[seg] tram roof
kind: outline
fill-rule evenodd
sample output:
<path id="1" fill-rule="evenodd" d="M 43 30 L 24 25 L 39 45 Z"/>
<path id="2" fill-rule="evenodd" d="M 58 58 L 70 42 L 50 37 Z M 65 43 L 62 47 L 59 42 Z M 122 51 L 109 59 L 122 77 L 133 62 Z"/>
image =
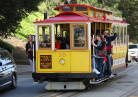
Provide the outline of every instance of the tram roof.
<path id="1" fill-rule="evenodd" d="M 66 5 L 59 6 L 53 9 L 55 10 L 59 10 L 59 8 L 62 8 L 66 6 L 70 6 L 68 7 L 75 6 L 84 7 L 88 7 L 94 9 L 100 10 L 108 12 L 117 13 L 114 11 L 112 11 L 100 8 L 87 5 L 77 4 L 68 4 Z"/>
<path id="2" fill-rule="evenodd" d="M 97 18 L 92 18 L 80 13 L 75 13 L 70 11 L 66 11 L 66 12 L 61 13 L 55 16 L 56 17 L 51 17 L 48 19 L 38 21 L 32 22 L 35 23 L 54 23 L 59 22 L 57 23 L 64 22 L 92 22 L 92 21 L 96 22 L 100 22 L 115 23 L 119 23 L 128 24 L 122 21 L 110 20 L 101 19 Z"/>

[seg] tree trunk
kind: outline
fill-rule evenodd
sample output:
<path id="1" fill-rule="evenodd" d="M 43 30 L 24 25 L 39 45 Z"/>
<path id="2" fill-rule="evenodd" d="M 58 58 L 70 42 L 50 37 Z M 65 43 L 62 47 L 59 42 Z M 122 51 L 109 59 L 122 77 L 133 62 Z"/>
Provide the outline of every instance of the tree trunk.
<path id="1" fill-rule="evenodd" d="M 106 0 L 102 0 L 104 8 L 106 6 L 105 1 Z"/>

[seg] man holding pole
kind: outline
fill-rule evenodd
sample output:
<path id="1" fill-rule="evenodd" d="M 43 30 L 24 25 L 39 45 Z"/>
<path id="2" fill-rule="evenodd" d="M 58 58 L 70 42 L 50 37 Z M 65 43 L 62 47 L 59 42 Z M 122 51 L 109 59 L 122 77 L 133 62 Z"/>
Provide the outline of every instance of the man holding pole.
<path id="1" fill-rule="evenodd" d="M 107 44 L 106 43 L 107 48 L 111 46 L 111 43 L 114 39 L 115 41 L 116 36 L 117 38 L 116 31 L 113 31 L 114 35 L 113 36 L 109 36 L 107 35 L 108 33 L 105 29 L 103 33 L 104 34 L 104 38 L 106 38 Z M 106 71 L 107 77 L 111 78 L 111 56 L 110 58 L 111 54 L 111 50 L 107 51 L 107 70 Z"/>

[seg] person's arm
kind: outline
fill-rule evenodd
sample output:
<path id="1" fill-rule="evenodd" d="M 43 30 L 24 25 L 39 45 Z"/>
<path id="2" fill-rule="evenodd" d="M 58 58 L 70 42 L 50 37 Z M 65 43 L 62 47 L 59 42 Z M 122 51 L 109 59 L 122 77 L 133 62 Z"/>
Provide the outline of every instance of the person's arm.
<path id="1" fill-rule="evenodd" d="M 57 47 L 55 48 L 60 49 L 60 45 L 61 44 L 57 43 Z"/>
<path id="2" fill-rule="evenodd" d="M 55 50 L 54 48 L 55 51 L 59 49 L 60 49 L 60 44 L 59 43 L 55 43 Z"/>
<path id="3" fill-rule="evenodd" d="M 111 50 L 113 46 L 112 45 L 110 46 L 107 48 L 106 47 L 107 51 L 110 51 Z"/>
<path id="4" fill-rule="evenodd" d="M 97 42 L 96 40 L 95 42 L 93 38 L 92 43 L 92 45 L 96 47 L 97 47 L 97 44 L 96 46 Z"/>
<path id="5" fill-rule="evenodd" d="M 111 41 L 115 40 L 115 39 L 117 36 L 116 31 L 114 31 L 114 35 L 112 36 L 111 37 Z"/>
<path id="6" fill-rule="evenodd" d="M 103 50 L 105 46 L 106 42 L 105 44 L 105 41 L 102 41 L 101 45 L 96 47 L 96 49 L 101 50 Z"/>

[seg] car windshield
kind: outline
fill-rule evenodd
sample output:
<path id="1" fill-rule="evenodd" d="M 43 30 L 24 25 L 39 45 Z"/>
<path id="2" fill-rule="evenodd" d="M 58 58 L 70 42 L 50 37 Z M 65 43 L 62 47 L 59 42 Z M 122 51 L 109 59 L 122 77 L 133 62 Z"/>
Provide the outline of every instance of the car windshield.
<path id="1" fill-rule="evenodd" d="M 137 48 L 137 45 L 129 45 L 129 49 L 133 49 Z"/>

